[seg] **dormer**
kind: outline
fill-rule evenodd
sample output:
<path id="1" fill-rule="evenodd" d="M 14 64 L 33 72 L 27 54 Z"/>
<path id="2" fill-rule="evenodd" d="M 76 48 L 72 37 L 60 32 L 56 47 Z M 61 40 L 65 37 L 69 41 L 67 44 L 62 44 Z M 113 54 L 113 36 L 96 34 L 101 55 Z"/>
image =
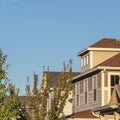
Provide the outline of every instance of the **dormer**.
<path id="1" fill-rule="evenodd" d="M 78 52 L 78 56 L 82 57 L 81 58 L 81 72 L 84 72 L 98 65 L 103 62 L 119 53 L 120 53 L 120 41 L 116 39 L 104 38 L 103 39 L 90 46 L 82 51 Z"/>

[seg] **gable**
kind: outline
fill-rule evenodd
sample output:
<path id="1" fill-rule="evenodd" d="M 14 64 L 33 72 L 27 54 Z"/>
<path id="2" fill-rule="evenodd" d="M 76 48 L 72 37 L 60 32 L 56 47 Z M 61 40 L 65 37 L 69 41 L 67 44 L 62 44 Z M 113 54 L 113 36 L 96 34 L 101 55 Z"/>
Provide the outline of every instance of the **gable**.
<path id="1" fill-rule="evenodd" d="M 105 61 L 98 65 L 98 66 L 102 66 L 113 67 L 120 67 L 120 53 L 118 53 L 118 54 Z"/>

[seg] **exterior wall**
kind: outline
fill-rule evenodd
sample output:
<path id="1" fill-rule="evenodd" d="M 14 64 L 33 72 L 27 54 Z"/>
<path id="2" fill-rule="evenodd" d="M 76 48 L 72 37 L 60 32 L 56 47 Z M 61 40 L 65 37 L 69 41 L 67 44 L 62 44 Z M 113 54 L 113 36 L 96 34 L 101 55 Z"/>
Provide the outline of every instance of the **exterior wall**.
<path id="1" fill-rule="evenodd" d="M 119 52 L 105 51 L 99 51 L 95 50 L 97 51 L 91 51 L 87 53 L 82 56 L 81 57 L 81 72 L 87 71 L 88 70 L 105 61 L 106 60 L 119 53 Z"/>
<path id="2" fill-rule="evenodd" d="M 67 118 L 69 119 L 64 119 L 67 120 L 100 120 L 100 118 Z"/>
<path id="3" fill-rule="evenodd" d="M 92 64 L 91 62 L 91 67 L 89 68 L 92 68 L 101 63 L 115 55 L 119 53 L 119 52 L 105 51 L 91 51 L 91 55 L 90 53 L 91 56 L 92 54 L 90 62 L 91 60 Z"/>
<path id="4" fill-rule="evenodd" d="M 66 99 L 66 103 L 64 107 L 63 112 L 65 116 L 72 114 L 72 102 L 68 101 L 71 99 L 72 99 L 72 92 L 70 92 L 70 93 L 67 100 Z M 49 91 L 49 96 L 47 100 L 47 112 L 51 107 L 51 100 L 53 96 L 54 91 L 50 90 L 52 91 Z"/>
<path id="5" fill-rule="evenodd" d="M 68 101 L 71 99 L 72 99 L 72 93 L 71 91 L 66 102 L 63 112 L 65 115 L 66 116 L 72 114 L 72 102 Z"/>
<path id="6" fill-rule="evenodd" d="M 106 89 L 108 93 L 108 104 L 111 98 L 111 89 L 110 84 L 111 84 L 110 80 L 110 76 L 113 75 L 119 75 L 120 77 L 120 71 L 106 71 L 107 74 L 105 75 L 108 76 L 108 87 L 107 85 Z M 120 80 L 119 83 L 120 85 Z"/>
<path id="7" fill-rule="evenodd" d="M 73 109 L 73 113 L 75 113 L 89 109 L 91 109 L 101 106 L 101 93 L 102 95 L 101 86 L 101 72 L 100 72 L 97 74 L 87 78 L 88 80 L 88 84 L 87 99 L 87 103 L 85 103 L 85 99 L 84 86 L 84 79 L 74 84 L 80 84 L 80 88 L 79 101 L 79 105 L 76 104 L 76 99 L 77 99 L 74 93 L 73 100 L 74 98 Z M 97 90 L 96 88 L 97 93 L 97 97 L 96 101 L 92 98 L 94 98 L 93 81 L 92 80 L 93 76 L 97 76 Z"/>
<path id="8" fill-rule="evenodd" d="M 114 71 L 106 70 L 102 70 L 102 71 L 95 75 L 97 75 L 97 99 L 95 102 L 93 99 L 93 95 L 94 97 L 93 92 L 94 92 L 93 89 L 93 84 L 92 77 L 94 76 L 91 76 L 82 80 L 81 80 L 78 82 L 74 84 L 78 84 L 79 82 L 80 86 L 79 102 L 79 105 L 76 104 L 76 97 L 74 93 L 73 100 L 74 98 L 73 109 L 73 113 L 75 113 L 89 109 L 91 109 L 102 106 L 109 104 L 111 97 L 110 77 L 112 75 L 120 75 L 120 71 Z M 87 79 L 88 79 L 88 84 L 87 99 L 87 103 L 85 103 L 85 99 L 84 86 L 84 80 Z"/>
<path id="9" fill-rule="evenodd" d="M 106 120 L 115 120 L 114 117 L 114 115 L 105 115 L 104 118 Z"/>
<path id="10" fill-rule="evenodd" d="M 109 104 L 111 97 L 111 90 L 110 83 L 111 85 L 110 80 L 110 75 L 120 75 L 120 71 L 109 71 L 105 70 L 101 72 L 102 76 L 102 79 L 101 83 L 102 81 L 101 86 L 102 84 L 101 91 L 102 91 L 101 98 L 102 102 L 101 106 L 103 106 Z"/>

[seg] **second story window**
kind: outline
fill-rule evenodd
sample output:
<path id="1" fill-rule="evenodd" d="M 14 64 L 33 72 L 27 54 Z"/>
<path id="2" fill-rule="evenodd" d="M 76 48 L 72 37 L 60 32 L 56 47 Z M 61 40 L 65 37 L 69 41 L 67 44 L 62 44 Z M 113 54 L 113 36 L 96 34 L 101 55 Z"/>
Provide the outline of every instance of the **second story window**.
<path id="1" fill-rule="evenodd" d="M 84 93 L 85 97 L 84 98 L 84 102 L 87 103 L 87 97 L 88 85 L 88 80 L 86 78 L 84 81 Z"/>
<path id="2" fill-rule="evenodd" d="M 89 53 L 88 55 L 82 56 L 81 59 L 81 65 L 82 67 L 88 65 L 89 63 Z"/>
<path id="3" fill-rule="evenodd" d="M 97 76 L 94 76 L 92 80 L 93 80 L 93 100 L 96 101 L 97 97 Z"/>
<path id="4" fill-rule="evenodd" d="M 120 83 L 120 79 L 119 75 L 111 75 L 110 80 L 111 78 L 111 95 L 113 91 L 115 85 Z"/>
<path id="5" fill-rule="evenodd" d="M 82 56 L 81 61 L 81 66 L 84 66 L 84 58 Z"/>
<path id="6" fill-rule="evenodd" d="M 80 86 L 81 85 L 77 84 L 75 86 L 75 93 L 76 97 L 75 95 L 76 99 L 76 106 L 80 105 L 79 104 L 79 98 L 80 90 Z"/>

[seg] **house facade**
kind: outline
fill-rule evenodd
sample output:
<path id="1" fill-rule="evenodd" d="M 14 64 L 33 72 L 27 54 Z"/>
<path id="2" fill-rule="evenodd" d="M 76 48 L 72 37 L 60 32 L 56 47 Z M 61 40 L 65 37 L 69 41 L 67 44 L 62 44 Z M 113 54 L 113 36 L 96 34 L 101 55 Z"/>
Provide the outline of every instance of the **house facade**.
<path id="1" fill-rule="evenodd" d="M 47 110 L 48 112 L 51 108 L 52 99 L 54 95 L 54 87 L 58 88 L 57 87 L 59 83 L 59 80 L 61 76 L 61 72 L 57 72 L 51 71 L 48 72 L 44 71 L 43 75 L 44 79 L 44 84 L 42 85 L 46 85 L 46 82 L 45 82 L 47 75 L 49 80 L 48 81 L 49 88 L 50 87 L 48 92 L 47 105 Z M 72 96 L 72 91 L 70 91 L 67 99 L 63 110 L 63 114 L 64 116 L 68 116 L 68 115 L 72 114 L 72 100 L 71 102 Z M 73 77 L 79 74 L 79 72 L 73 72 L 72 74 L 72 78 Z M 47 120 L 47 118 L 45 119 Z"/>
<path id="2" fill-rule="evenodd" d="M 101 119 L 100 116 L 101 115 L 94 114 L 94 109 L 103 106 L 108 105 L 111 99 L 112 94 L 115 85 L 119 85 L 120 83 L 120 41 L 116 39 L 114 39 L 104 38 L 95 43 L 94 44 L 79 52 L 78 51 L 78 56 L 80 56 L 81 60 L 81 73 L 73 78 L 72 84 L 73 83 L 74 84 L 75 88 L 73 92 L 73 113 L 69 116 L 68 117 L 69 120 L 85 120 L 83 119 L 93 120 L 93 119 L 97 120 Z M 112 117 L 109 117 L 105 120 L 114 120 L 113 115 Z"/>

